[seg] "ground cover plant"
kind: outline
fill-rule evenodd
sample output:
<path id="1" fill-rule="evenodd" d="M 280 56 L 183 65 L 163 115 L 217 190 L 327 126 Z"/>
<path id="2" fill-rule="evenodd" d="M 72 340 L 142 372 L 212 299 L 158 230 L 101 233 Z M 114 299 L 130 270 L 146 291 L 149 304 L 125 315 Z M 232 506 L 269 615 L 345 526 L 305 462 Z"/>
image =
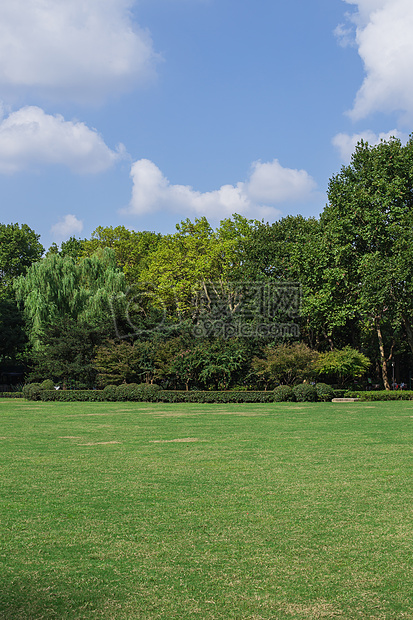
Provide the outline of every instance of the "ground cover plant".
<path id="1" fill-rule="evenodd" d="M 302 620 L 322 618 L 385 620 L 411 620 L 413 583 L 412 536 L 412 450 L 413 402 L 339 403 L 198 404 L 82 402 L 55 403 L 5 399 L 0 401 L 0 468 L 0 619 L 61 619 L 218 620 Z"/>

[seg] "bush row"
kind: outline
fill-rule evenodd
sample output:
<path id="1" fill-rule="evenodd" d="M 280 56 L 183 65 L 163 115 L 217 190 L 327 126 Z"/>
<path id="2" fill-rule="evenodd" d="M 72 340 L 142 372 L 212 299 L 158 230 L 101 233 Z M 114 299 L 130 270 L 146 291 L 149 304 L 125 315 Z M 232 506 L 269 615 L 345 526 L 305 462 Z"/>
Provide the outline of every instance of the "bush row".
<path id="1" fill-rule="evenodd" d="M 160 386 L 144 384 L 108 385 L 102 390 L 59 390 L 51 389 L 44 381 L 43 384 L 30 384 L 24 387 L 23 396 L 29 400 L 55 401 L 66 402 L 82 401 L 101 402 L 116 402 L 129 401 L 133 402 L 196 403 L 260 403 L 296 401 L 301 402 L 331 401 L 335 394 L 331 386 L 321 383 L 315 385 L 301 384 L 293 387 L 285 386 L 279 386 L 273 391 L 184 391 L 162 390 Z"/>
<path id="2" fill-rule="evenodd" d="M 357 398 L 361 401 L 367 402 L 368 401 L 382 401 L 405 400 L 413 400 L 413 391 L 404 391 L 400 390 L 388 391 L 383 390 L 381 391 L 347 391 L 345 396 L 351 398 Z"/>
<path id="3" fill-rule="evenodd" d="M 0 392 L 0 398 L 22 398 L 23 396 L 22 392 Z"/>

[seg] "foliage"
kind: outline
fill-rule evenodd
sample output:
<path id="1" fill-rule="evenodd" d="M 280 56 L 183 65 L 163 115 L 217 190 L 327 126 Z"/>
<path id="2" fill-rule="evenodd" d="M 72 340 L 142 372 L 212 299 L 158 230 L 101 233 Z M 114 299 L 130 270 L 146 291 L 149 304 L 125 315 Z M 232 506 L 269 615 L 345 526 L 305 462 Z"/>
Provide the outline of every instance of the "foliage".
<path id="1" fill-rule="evenodd" d="M 335 396 L 335 392 L 331 385 L 329 385 L 325 383 L 320 382 L 315 385 L 318 400 L 322 402 L 330 402 Z"/>
<path id="2" fill-rule="evenodd" d="M 13 283 L 15 278 L 26 273 L 27 269 L 34 263 L 40 259 L 44 251 L 43 247 L 39 241 L 40 235 L 38 235 L 26 224 L 20 225 L 16 223 L 14 224 L 0 224 L 0 298 L 9 297 L 13 297 Z"/>
<path id="3" fill-rule="evenodd" d="M 316 364 L 316 368 L 319 375 L 322 375 L 337 379 L 340 384 L 342 384 L 349 380 L 359 378 L 364 375 L 369 368 L 371 363 L 369 359 L 363 354 L 348 346 L 341 350 L 335 350 L 324 353 L 320 355 Z"/>
<path id="4" fill-rule="evenodd" d="M 394 343 L 398 337 L 396 327 L 403 325 L 410 347 L 413 353 L 413 272 L 411 262 L 411 226 L 413 219 L 413 137 L 403 147 L 399 139 L 392 138 L 373 147 L 362 141 L 357 146 L 348 166 L 344 166 L 339 173 L 331 178 L 328 191 L 328 204 L 321 216 L 320 223 L 331 267 L 337 274 L 337 285 L 333 301 L 336 307 L 343 307 L 344 298 L 353 307 L 352 314 L 359 326 L 376 334 L 376 340 L 383 382 L 386 388 L 390 389 L 387 364 L 391 357 Z"/>
<path id="5" fill-rule="evenodd" d="M 252 361 L 252 366 L 258 375 L 270 378 L 273 382 L 281 384 L 291 385 L 309 378 L 313 376 L 315 362 L 318 354 L 303 343 L 295 343 L 291 345 L 281 344 L 275 347 L 266 346 L 264 351 L 265 357 L 261 358 L 255 357 Z"/>
<path id="6" fill-rule="evenodd" d="M 40 400 L 46 402 L 102 402 L 108 400 L 110 400 L 103 397 L 103 391 L 97 390 L 82 390 L 44 390 L 40 391 Z"/>
<path id="7" fill-rule="evenodd" d="M 298 402 L 317 402 L 317 392 L 315 387 L 310 384 L 303 383 L 296 385 L 292 388 L 295 399 Z"/>
<path id="8" fill-rule="evenodd" d="M 193 403 L 270 403 L 274 402 L 274 394 L 271 392 L 249 391 L 187 391 L 161 390 L 159 386 L 143 384 L 144 385 L 135 385 L 107 386 L 102 390 L 38 390 L 36 400 L 72 402 L 81 401 L 96 401 L 123 402 L 127 401 L 136 402 Z"/>
<path id="9" fill-rule="evenodd" d="M 110 384 L 105 386 L 102 392 L 102 393 L 104 400 L 111 401 L 116 401 L 117 399 L 117 393 L 118 395 L 117 389 L 118 385 Z"/>
<path id="10" fill-rule="evenodd" d="M 161 390 L 160 386 L 153 384 L 140 383 L 142 384 L 124 384 L 117 386 L 115 396 L 117 401 L 126 401 L 149 402 L 157 402 L 159 394 Z"/>
<path id="11" fill-rule="evenodd" d="M 117 269 L 113 252 L 106 250 L 99 256 L 95 255 L 90 258 L 84 258 L 77 263 L 71 256 L 62 256 L 58 254 L 51 254 L 29 268 L 26 275 L 18 277 L 14 284 L 18 301 L 22 304 L 29 326 L 31 340 L 37 349 L 41 348 L 41 333 L 48 326 L 63 318 L 92 325 L 110 326 L 113 321 L 111 310 L 117 302 L 121 303 L 125 296 L 126 282 L 123 274 Z"/>
<path id="12" fill-rule="evenodd" d="M 84 247 L 87 240 L 85 238 L 84 240 L 71 236 L 68 240 L 61 243 L 60 250 L 56 243 L 53 243 L 51 247 L 47 250 L 46 257 L 50 254 L 59 254 L 62 256 L 68 256 L 72 257 L 76 261 L 81 257 L 84 251 Z"/>
<path id="13" fill-rule="evenodd" d="M 407 390 L 384 390 L 356 391 L 352 391 L 348 390 L 345 394 L 346 397 L 353 398 L 357 398 L 363 401 L 384 401 L 407 400 L 413 400 L 413 391 Z"/>
<path id="14" fill-rule="evenodd" d="M 16 391 L 12 392 L 1 392 L 0 390 L 0 398 L 22 398 L 24 393 Z"/>
<path id="15" fill-rule="evenodd" d="M 41 390 L 53 390 L 54 388 L 54 382 L 50 379 L 45 379 L 45 380 L 41 382 L 40 387 Z"/>
<path id="16" fill-rule="evenodd" d="M 146 268 L 151 255 L 156 249 L 162 237 L 160 234 L 146 231 L 141 232 L 131 231 L 123 226 L 111 227 L 105 227 L 99 226 L 92 234 L 91 239 L 83 241 L 83 255 L 89 257 L 93 256 L 96 252 L 105 248 L 110 248 L 114 253 L 118 267 L 122 270 L 129 284 L 136 284 L 140 277 L 141 272 Z"/>
<path id="17" fill-rule="evenodd" d="M 160 241 L 155 251 L 150 255 L 147 267 L 140 276 L 140 281 L 154 283 L 159 292 L 159 302 L 163 304 L 169 316 L 183 318 L 194 315 L 193 301 L 205 282 L 219 283 L 228 281 L 231 270 L 237 268 L 241 260 L 239 252 L 240 237 L 248 234 L 250 222 L 239 215 L 233 221 L 225 220 L 217 231 L 213 230 L 205 216 L 192 222 L 188 219 L 177 225 L 177 232 L 173 235 L 166 235 Z"/>
<path id="18" fill-rule="evenodd" d="M 92 326 L 82 323 L 78 323 L 68 317 L 56 319 L 54 323 L 44 328 L 41 334 L 42 348 L 34 352 L 32 358 L 32 367 L 30 375 L 31 379 L 42 379 L 46 376 L 51 377 L 54 382 L 66 387 L 71 387 L 74 383 L 78 386 L 90 387 L 94 385 L 96 373 L 92 363 L 93 354 L 102 337 L 101 332 Z"/>
<path id="19" fill-rule="evenodd" d="M 40 383 L 35 382 L 26 385 L 23 387 L 22 394 L 25 399 L 30 400 L 36 401 L 41 399 L 41 390 Z"/>
<path id="20" fill-rule="evenodd" d="M 112 340 L 104 343 L 97 350 L 93 362 L 94 367 L 97 372 L 97 380 L 100 387 L 111 384 L 132 383 L 144 379 L 149 383 L 153 381 L 155 369 L 155 360 L 156 348 L 154 343 L 149 341 L 136 341 L 132 343 L 128 341 L 116 342 Z"/>
<path id="21" fill-rule="evenodd" d="M 0 299 L 0 366 L 14 364 L 23 351 L 27 340 L 24 320 L 21 312 L 18 308 L 15 301 L 10 299 Z"/>
<path id="22" fill-rule="evenodd" d="M 294 401 L 295 399 L 294 393 L 292 388 L 289 386 L 285 385 L 281 385 L 274 389 L 274 401 L 279 402 L 287 402 Z"/>

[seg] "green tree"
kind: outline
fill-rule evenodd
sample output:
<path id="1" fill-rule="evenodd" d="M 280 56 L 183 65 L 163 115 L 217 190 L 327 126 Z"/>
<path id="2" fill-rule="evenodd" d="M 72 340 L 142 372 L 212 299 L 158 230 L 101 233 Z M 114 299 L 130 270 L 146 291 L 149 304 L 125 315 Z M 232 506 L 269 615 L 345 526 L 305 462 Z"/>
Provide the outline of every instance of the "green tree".
<path id="1" fill-rule="evenodd" d="M 140 277 L 141 272 L 146 268 L 150 256 L 156 249 L 162 238 L 161 234 L 153 232 L 145 231 L 136 232 L 128 229 L 123 226 L 111 227 L 105 227 L 99 226 L 92 234 L 91 239 L 83 241 L 83 255 L 90 257 L 99 250 L 106 248 L 112 249 L 115 254 L 117 265 L 122 269 L 129 284 L 136 284 Z"/>
<path id="2" fill-rule="evenodd" d="M 61 243 L 60 249 L 56 243 L 53 243 L 47 251 L 46 256 L 50 254 L 59 254 L 62 256 L 71 256 L 75 260 L 79 259 L 84 253 L 84 249 L 86 241 L 86 239 L 82 240 L 72 236 L 66 241 Z"/>
<path id="3" fill-rule="evenodd" d="M 94 325 L 105 326 L 108 331 L 113 327 L 113 312 L 121 311 L 125 296 L 126 284 L 124 275 L 117 267 L 113 252 L 107 248 L 100 254 L 76 262 L 71 256 L 62 256 L 58 254 L 51 254 L 31 266 L 25 275 L 16 279 L 15 288 L 17 299 L 23 307 L 24 314 L 28 322 L 30 338 L 36 349 L 40 347 L 42 335 L 46 327 L 65 317 L 81 323 L 87 323 Z"/>
<path id="4" fill-rule="evenodd" d="M 101 340 L 102 334 L 95 326 L 76 321 L 67 315 L 63 317 L 56 317 L 53 323 L 44 326 L 41 336 L 42 347 L 33 354 L 30 377 L 31 381 L 42 381 L 46 379 L 52 379 L 55 383 L 59 383 L 63 389 L 74 387 L 79 389 L 94 387 L 96 372 L 92 362 L 95 349 Z"/>
<path id="5" fill-rule="evenodd" d="M 312 350 L 303 343 L 295 343 L 290 345 L 284 344 L 280 344 L 275 347 L 266 346 L 264 350 L 264 358 L 255 357 L 252 361 L 252 367 L 260 378 L 262 377 L 267 386 L 270 381 L 276 384 L 293 385 L 309 379 L 315 375 L 315 364 L 318 357 L 318 353 Z"/>
<path id="6" fill-rule="evenodd" d="M 156 348 L 154 343 L 150 341 L 134 341 L 136 342 L 125 341 L 117 342 L 113 340 L 101 344 L 96 353 L 93 363 L 98 374 L 97 379 L 100 388 L 110 384 L 119 385 L 123 383 L 140 383 L 144 382 L 149 383 L 153 383 L 155 371 L 155 360 Z"/>
<path id="7" fill-rule="evenodd" d="M 34 263 L 40 259 L 44 251 L 43 247 L 39 241 L 40 235 L 38 235 L 26 224 L 20 225 L 16 223 L 14 224 L 0 224 L 0 297 L 14 297 L 13 290 L 13 281 L 19 276 L 26 273 L 27 269 Z"/>
<path id="8" fill-rule="evenodd" d="M 389 389 L 387 362 L 389 358 L 385 350 L 391 350 L 391 343 L 384 342 L 385 331 L 392 333 L 390 337 L 392 342 L 399 324 L 403 324 L 408 336 L 413 334 L 413 299 L 411 295 L 413 275 L 409 260 L 410 249 L 406 251 L 406 242 L 411 236 L 410 231 L 413 212 L 413 141 L 411 137 L 404 147 L 398 139 L 393 138 L 372 147 L 363 141 L 358 144 L 349 165 L 343 167 L 339 173 L 331 178 L 328 191 L 328 204 L 321 216 L 320 223 L 324 243 L 332 272 L 337 275 L 336 285 L 331 288 L 331 302 L 338 308 L 346 308 L 345 317 L 367 322 L 376 333 L 379 350 L 383 384 Z"/>
<path id="9" fill-rule="evenodd" d="M 316 369 L 319 375 L 327 376 L 330 380 L 334 380 L 343 385 L 347 381 L 357 379 L 363 376 L 367 371 L 371 364 L 370 360 L 363 354 L 349 346 L 341 350 L 335 350 L 323 353 L 319 357 L 316 363 Z"/>
<path id="10" fill-rule="evenodd" d="M 206 283 L 212 283 L 217 294 L 227 299 L 230 293 L 225 285 L 230 279 L 232 274 L 237 273 L 242 259 L 239 239 L 248 236 L 250 221 L 235 215 L 232 220 L 223 220 L 219 228 L 214 231 L 204 216 L 192 222 L 188 219 L 177 225 L 177 233 L 163 237 L 156 249 L 150 256 L 147 267 L 140 276 L 141 281 L 153 283 L 157 289 L 160 301 L 167 309 L 169 316 L 190 317 L 196 315 L 197 310 L 194 304 L 194 298 L 204 287 Z"/>
<path id="11" fill-rule="evenodd" d="M 0 299 L 0 366 L 2 367 L 11 365 L 16 363 L 17 359 L 23 352 L 27 340 L 24 321 L 22 314 L 17 307 L 16 302 L 10 299 Z"/>

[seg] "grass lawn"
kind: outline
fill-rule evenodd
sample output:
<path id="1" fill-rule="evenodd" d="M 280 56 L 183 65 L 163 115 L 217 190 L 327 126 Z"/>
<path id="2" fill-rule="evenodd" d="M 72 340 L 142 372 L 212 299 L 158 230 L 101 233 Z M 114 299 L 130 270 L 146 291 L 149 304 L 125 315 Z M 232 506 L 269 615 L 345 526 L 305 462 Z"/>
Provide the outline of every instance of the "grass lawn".
<path id="1" fill-rule="evenodd" d="M 10 620 L 28 619 L 249 620 L 366 619 L 375 620 L 413 620 L 412 479 L 413 402 L 227 405 L 112 403 L 35 403 L 0 400 L 0 618 Z"/>

